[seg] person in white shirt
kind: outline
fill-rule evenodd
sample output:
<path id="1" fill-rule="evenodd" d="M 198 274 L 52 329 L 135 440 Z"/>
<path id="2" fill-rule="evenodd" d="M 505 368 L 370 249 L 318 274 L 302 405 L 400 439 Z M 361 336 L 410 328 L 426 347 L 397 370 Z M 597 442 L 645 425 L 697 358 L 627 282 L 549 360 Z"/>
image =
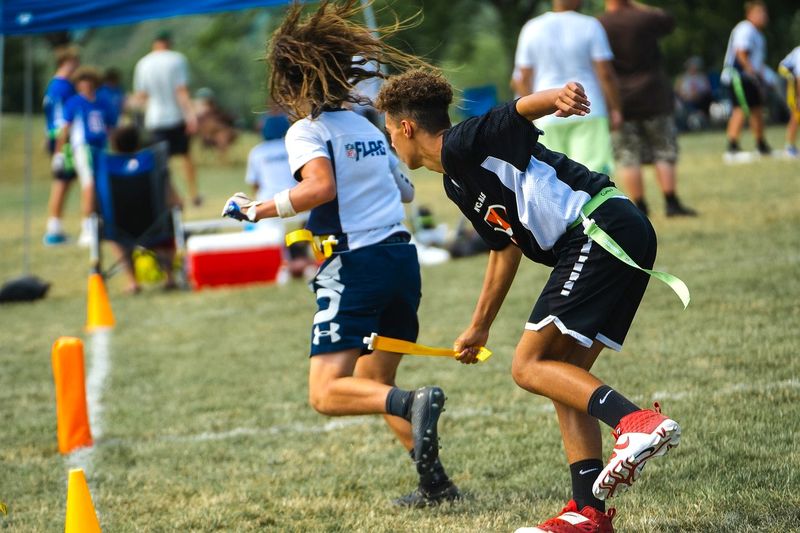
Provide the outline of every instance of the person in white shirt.
<path id="1" fill-rule="evenodd" d="M 178 156 L 182 161 L 189 194 L 193 204 L 197 206 L 203 202 L 198 192 L 196 172 L 190 153 L 190 136 L 197 131 L 197 122 L 188 88 L 189 78 L 188 64 L 184 55 L 171 49 L 171 35 L 167 32 L 160 32 L 153 43 L 151 52 L 137 62 L 134 73 L 134 101 L 140 105 L 146 105 L 145 118 L 145 127 L 150 133 L 152 142 L 167 141 L 170 156 Z"/>
<path id="2" fill-rule="evenodd" d="M 785 154 L 792 158 L 798 158 L 798 150 L 796 146 L 796 140 L 798 125 L 800 122 L 800 45 L 792 50 L 780 63 L 779 73 L 786 78 L 787 100 L 787 107 L 789 108 L 790 118 L 787 125 Z"/>
<path id="3" fill-rule="evenodd" d="M 592 117 L 575 116 L 565 120 L 547 116 L 536 121 L 536 126 L 545 132 L 543 143 L 550 149 L 562 153 L 595 171 L 611 175 L 613 168 L 613 155 L 609 128 L 616 129 L 622 124 L 621 104 L 616 78 L 612 64 L 613 55 L 605 31 L 597 19 L 578 13 L 582 0 L 552 0 L 553 10 L 527 22 L 521 31 L 515 56 L 515 74 L 511 85 L 519 96 L 564 85 L 570 81 L 580 82 L 593 106 Z"/>
<path id="4" fill-rule="evenodd" d="M 401 201 L 413 199 L 413 187 L 390 157 L 390 146 L 383 132 L 344 105 L 360 101 L 353 87 L 362 80 L 383 76 L 379 70 L 363 69 L 351 59 L 358 54 L 367 61 L 379 61 L 401 70 L 427 64 L 396 49 L 350 19 L 362 16 L 362 9 L 351 3 L 322 3 L 316 13 L 303 17 L 301 5 L 293 5 L 281 26 L 273 34 L 267 59 L 270 72 L 269 86 L 272 99 L 296 121 L 285 135 L 291 173 L 299 183 L 264 200 L 251 200 L 240 192 L 228 200 L 222 215 L 252 222 L 271 217 L 287 218 L 304 211 L 310 211 L 306 230 L 333 246 L 312 283 L 318 306 L 311 328 L 309 402 L 316 411 L 329 416 L 381 414 L 414 460 L 419 478 L 417 489 L 393 502 L 404 507 L 426 507 L 461 498 L 459 490 L 448 477 L 439 459 L 437 424 L 446 398 L 441 388 L 433 386 L 406 391 L 394 386 L 396 371 L 402 356 L 388 351 L 368 349 L 363 340 L 374 333 L 415 343 L 419 329 L 417 310 L 422 292 L 417 252 L 403 223 L 404 211 Z"/>
<path id="5" fill-rule="evenodd" d="M 766 4 L 760 0 L 745 2 L 745 19 L 737 24 L 731 32 L 726 51 L 721 81 L 731 88 L 733 109 L 727 128 L 728 146 L 726 155 L 734 155 L 740 151 L 739 137 L 748 113 L 751 128 L 757 144 L 758 151 L 763 155 L 771 155 L 771 150 L 764 138 L 763 106 L 766 98 L 765 93 L 764 70 L 766 54 L 766 41 L 762 33 L 769 20 Z"/>

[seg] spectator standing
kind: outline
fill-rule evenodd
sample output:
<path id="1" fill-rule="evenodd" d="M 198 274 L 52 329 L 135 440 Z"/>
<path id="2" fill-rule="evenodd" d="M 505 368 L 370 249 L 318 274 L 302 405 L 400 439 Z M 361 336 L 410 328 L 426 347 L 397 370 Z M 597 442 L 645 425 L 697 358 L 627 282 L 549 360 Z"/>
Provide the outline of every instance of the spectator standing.
<path id="1" fill-rule="evenodd" d="M 609 116 L 612 130 L 621 125 L 622 117 L 618 86 L 612 63 L 613 55 L 604 29 L 596 19 L 576 12 L 581 6 L 581 0 L 552 0 L 553 10 L 527 22 L 521 31 L 515 56 L 515 73 L 511 83 L 519 97 L 538 91 L 563 86 L 571 80 L 582 84 L 593 107 L 591 116 L 575 116 L 563 119 L 550 115 L 537 120 L 536 125 L 545 132 L 544 142 L 549 149 L 562 153 L 597 172 L 612 174 L 613 158 L 609 128 Z"/>
<path id="2" fill-rule="evenodd" d="M 605 0 L 606 11 L 599 19 L 608 36 L 614 56 L 614 66 L 619 82 L 623 113 L 625 120 L 621 128 L 612 135 L 619 176 L 628 195 L 646 215 L 649 210 L 644 198 L 644 188 L 641 168 L 643 164 L 654 164 L 658 181 L 665 199 L 667 216 L 694 216 L 696 212 L 682 205 L 676 194 L 676 165 L 678 157 L 677 133 L 673 115 L 674 102 L 671 85 L 662 67 L 662 61 L 658 40 L 673 31 L 675 24 L 673 17 L 663 10 L 627 0 Z"/>
<path id="3" fill-rule="evenodd" d="M 745 19 L 737 24 L 732 31 L 728 42 L 721 79 L 732 91 L 733 110 L 727 126 L 728 146 L 726 156 L 731 157 L 740 152 L 739 137 L 748 114 L 751 129 L 756 141 L 758 151 L 763 155 L 771 155 L 771 149 L 764 139 L 764 128 L 763 107 L 766 102 L 765 61 L 766 55 L 766 40 L 761 32 L 769 22 L 767 8 L 763 1 L 756 0 L 745 2 Z"/>
<path id="4" fill-rule="evenodd" d="M 96 92 L 100 84 L 100 74 L 92 67 L 81 67 L 74 74 L 74 82 L 77 93 L 67 100 L 64 110 L 63 119 L 64 123 L 56 142 L 55 152 L 52 161 L 52 167 L 55 172 L 61 172 L 66 166 L 65 145 L 70 144 L 74 167 L 81 184 L 81 209 L 83 217 L 81 233 L 78 242 L 80 246 L 89 247 L 94 236 L 89 216 L 94 212 L 94 171 L 92 150 L 104 150 L 107 144 L 108 124 L 112 117 L 112 112 L 105 101 L 98 98 Z"/>
<path id="5" fill-rule="evenodd" d="M 119 70 L 113 67 L 108 69 L 104 72 L 102 85 L 97 89 L 97 97 L 106 102 L 112 114 L 108 126 L 111 128 L 116 128 L 123 113 L 125 105 L 125 92 L 121 84 L 121 76 Z"/>
<path id="6" fill-rule="evenodd" d="M 55 153 L 56 141 L 64 125 L 64 108 L 67 100 L 75 94 L 75 90 L 70 78 L 78 67 L 80 62 L 78 52 L 74 48 L 68 47 L 57 50 L 56 55 L 56 71 L 47 86 L 43 101 L 43 109 L 45 114 L 48 152 L 51 158 Z M 43 243 L 48 246 L 58 245 L 67 241 L 62 222 L 64 202 L 69 188 L 76 175 L 69 160 L 62 169 L 53 171 L 53 178 L 48 205 L 48 216 Z"/>
<path id="7" fill-rule="evenodd" d="M 709 78 L 705 72 L 702 58 L 694 56 L 687 60 L 685 66 L 686 70 L 676 79 L 674 89 L 689 129 L 698 129 L 704 125 L 707 119 L 710 105 L 712 101 L 712 90 Z M 699 121 L 693 118 L 699 116 Z"/>
<path id="8" fill-rule="evenodd" d="M 177 156 L 182 160 L 189 194 L 194 205 L 201 205 L 202 199 L 198 192 L 195 167 L 190 155 L 190 136 L 197 131 L 197 122 L 188 89 L 189 75 L 187 62 L 184 55 L 171 49 L 171 35 L 167 32 L 160 32 L 152 44 L 152 51 L 142 58 L 136 65 L 134 73 L 134 88 L 136 100 L 141 103 L 146 101 L 145 125 L 154 142 L 167 141 L 170 156 Z"/>
<path id="9" fill-rule="evenodd" d="M 787 156 L 794 158 L 798 158 L 798 150 L 796 146 L 796 140 L 798 125 L 800 119 L 800 46 L 798 46 L 783 59 L 780 64 L 779 71 L 786 79 L 787 105 L 789 109 L 790 117 L 786 133 L 786 143 L 785 152 Z"/>

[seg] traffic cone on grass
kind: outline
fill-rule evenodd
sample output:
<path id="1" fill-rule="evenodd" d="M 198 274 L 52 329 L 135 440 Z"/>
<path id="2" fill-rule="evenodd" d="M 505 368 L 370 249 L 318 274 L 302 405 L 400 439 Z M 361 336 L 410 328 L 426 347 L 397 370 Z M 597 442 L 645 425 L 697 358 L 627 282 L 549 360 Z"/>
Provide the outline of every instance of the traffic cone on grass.
<path id="1" fill-rule="evenodd" d="M 101 529 L 97 518 L 83 469 L 71 469 L 69 472 L 67 498 L 66 513 L 65 533 L 101 533 Z"/>
<path id="2" fill-rule="evenodd" d="M 110 328 L 115 325 L 115 321 L 103 279 L 101 273 L 95 272 L 89 275 L 88 284 L 87 315 L 86 330 L 89 332 L 104 328 Z"/>
<path id="3" fill-rule="evenodd" d="M 63 455 L 78 448 L 92 445 L 92 438 L 88 418 L 85 389 L 83 343 L 80 339 L 73 337 L 60 337 L 53 346 L 51 355 L 56 397 L 57 431 L 59 450 Z"/>

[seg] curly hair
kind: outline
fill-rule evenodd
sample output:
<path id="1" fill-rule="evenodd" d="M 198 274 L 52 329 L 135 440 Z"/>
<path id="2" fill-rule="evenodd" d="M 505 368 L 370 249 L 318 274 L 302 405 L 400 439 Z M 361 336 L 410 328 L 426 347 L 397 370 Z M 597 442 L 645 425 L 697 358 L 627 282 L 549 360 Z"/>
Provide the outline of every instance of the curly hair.
<path id="1" fill-rule="evenodd" d="M 415 69 L 388 79 L 381 89 L 376 102 L 376 106 L 379 110 L 387 113 L 396 118 L 409 118 L 415 121 L 419 127 L 430 133 L 437 133 L 451 126 L 448 109 L 453 99 L 453 88 L 440 72 Z"/>
<path id="2" fill-rule="evenodd" d="M 392 25 L 376 29 L 376 34 L 350 18 L 361 14 L 364 8 L 358 5 L 358 0 L 349 0 L 337 4 L 324 0 L 315 13 L 302 18 L 302 6 L 294 3 L 281 25 L 272 35 L 266 58 L 270 67 L 268 85 L 273 101 L 295 118 L 311 115 L 316 118 L 325 108 L 336 108 L 345 102 L 368 104 L 370 100 L 353 94 L 353 87 L 362 80 L 385 76 L 379 69 L 369 69 L 368 64 L 388 65 L 401 71 L 416 68 L 432 68 L 423 60 L 387 44 L 385 39 L 416 23 L 419 14 L 403 21 L 396 19 Z"/>

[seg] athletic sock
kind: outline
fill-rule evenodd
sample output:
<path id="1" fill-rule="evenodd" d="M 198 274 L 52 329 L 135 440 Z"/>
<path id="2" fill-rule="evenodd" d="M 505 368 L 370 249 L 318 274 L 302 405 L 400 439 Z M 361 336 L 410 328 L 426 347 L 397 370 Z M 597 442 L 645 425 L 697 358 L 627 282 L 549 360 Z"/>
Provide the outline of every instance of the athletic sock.
<path id="1" fill-rule="evenodd" d="M 606 511 L 604 501 L 595 498 L 592 492 L 592 487 L 594 482 L 604 467 L 601 459 L 587 459 L 570 464 L 570 469 L 572 485 L 572 497 L 580 511 L 586 506 L 590 506 L 602 512 Z"/>
<path id="2" fill-rule="evenodd" d="M 47 233 L 57 234 L 63 233 L 63 228 L 62 223 L 60 218 L 56 217 L 49 217 L 47 221 L 47 225 L 46 229 Z"/>
<path id="3" fill-rule="evenodd" d="M 740 147 L 738 141 L 738 140 L 733 139 L 729 139 L 728 142 L 728 151 L 732 152 L 736 152 L 740 151 Z"/>
<path id="4" fill-rule="evenodd" d="M 406 391 L 393 386 L 386 397 L 386 411 L 388 414 L 401 417 L 409 421 L 411 420 L 411 409 L 413 402 L 413 391 Z"/>
<path id="5" fill-rule="evenodd" d="M 602 385 L 595 390 L 591 396 L 588 405 L 588 414 L 600 420 L 613 428 L 617 426 L 621 418 L 630 413 L 640 410 L 636 405 L 607 385 Z"/>
<path id="6" fill-rule="evenodd" d="M 647 216 L 649 210 L 647 204 L 644 199 L 641 198 L 634 201 L 634 202 L 636 206 L 641 212 Z"/>
<path id="7" fill-rule="evenodd" d="M 432 466 L 431 471 L 421 475 L 420 476 L 419 486 L 428 492 L 432 492 L 451 482 L 438 456 Z M 408 452 L 413 461 L 414 459 L 414 451 L 413 449 Z M 590 486 L 590 493 L 591 491 L 591 484 Z"/>
<path id="8" fill-rule="evenodd" d="M 668 206 L 677 206 L 679 203 L 677 198 L 674 192 L 672 192 L 664 195 L 665 201 Z"/>

